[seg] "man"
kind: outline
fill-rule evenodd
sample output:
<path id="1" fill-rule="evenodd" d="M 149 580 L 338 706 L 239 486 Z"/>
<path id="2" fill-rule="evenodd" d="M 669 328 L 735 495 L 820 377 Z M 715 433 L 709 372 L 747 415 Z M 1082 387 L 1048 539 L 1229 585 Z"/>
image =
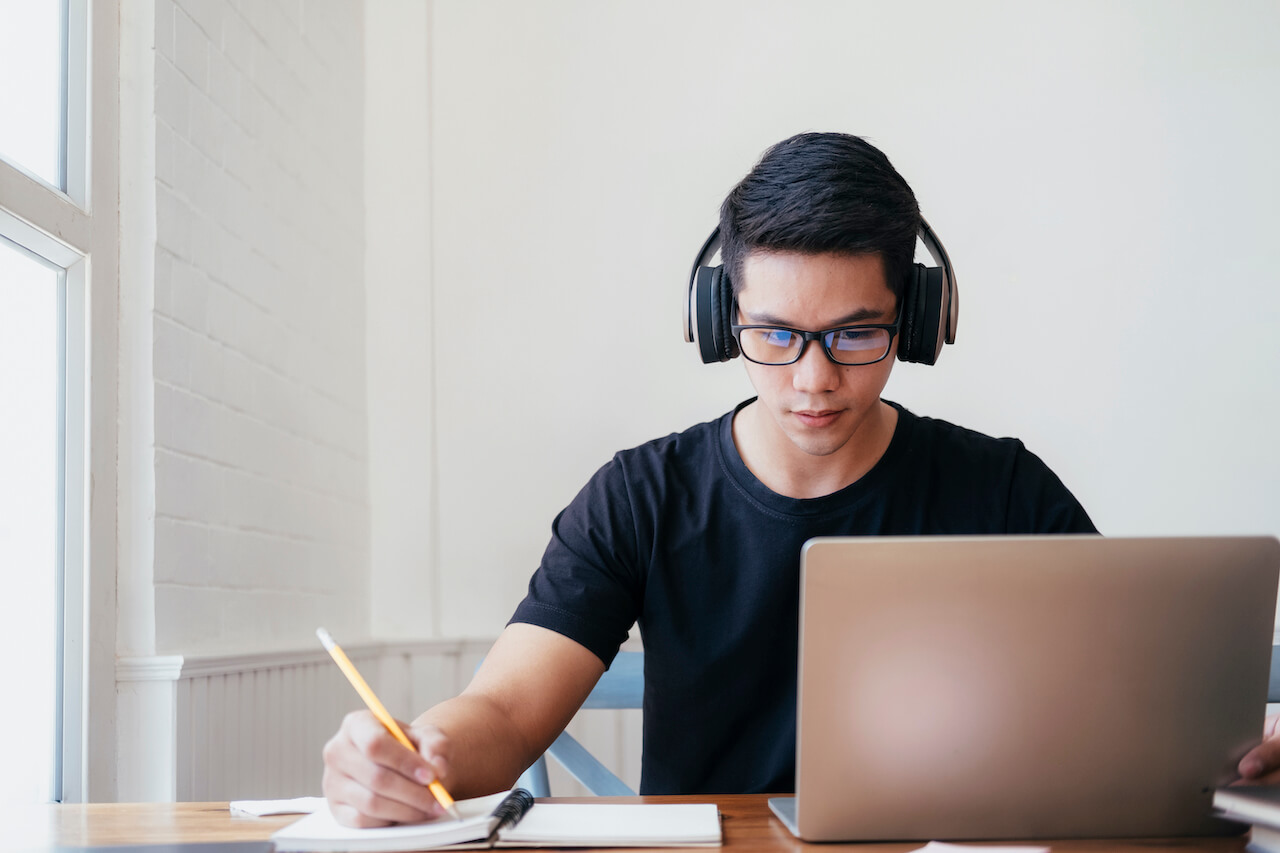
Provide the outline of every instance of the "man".
<path id="1" fill-rule="evenodd" d="M 882 153 L 861 139 L 841 134 L 801 134 L 773 147 L 723 202 L 720 229 L 733 302 L 732 333 L 757 396 L 720 418 L 615 455 L 554 522 L 552 540 L 520 606 L 464 693 L 425 712 L 410 727 L 421 754 L 405 751 L 367 712 L 353 713 L 325 749 L 324 791 L 340 822 L 362 826 L 419 820 L 440 812 L 424 785 L 437 775 L 457 797 L 506 789 L 565 727 L 638 620 L 646 654 L 642 793 L 783 792 L 793 790 L 799 553 L 802 543 L 816 535 L 1095 533 L 1087 513 L 1051 471 L 1016 439 L 995 439 L 909 412 L 881 399 L 902 334 L 901 308 L 921 220 L 914 194 Z"/>

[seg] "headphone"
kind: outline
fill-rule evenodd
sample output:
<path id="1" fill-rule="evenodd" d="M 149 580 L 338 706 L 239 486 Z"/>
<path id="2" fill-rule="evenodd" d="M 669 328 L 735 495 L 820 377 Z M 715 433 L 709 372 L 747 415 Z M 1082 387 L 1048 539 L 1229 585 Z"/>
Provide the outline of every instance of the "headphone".
<path id="1" fill-rule="evenodd" d="M 935 264 L 932 268 L 916 262 L 907 276 L 900 298 L 898 360 L 934 365 L 944 344 L 954 344 L 958 317 L 958 292 L 954 272 L 945 249 L 923 217 L 918 236 Z M 722 265 L 709 266 L 711 259 L 722 246 L 720 231 L 718 225 L 704 243 L 693 264 L 684 311 L 684 339 L 697 344 L 703 363 L 724 362 L 739 355 L 739 349 L 729 327 L 735 322 L 736 303 L 728 273 Z"/>

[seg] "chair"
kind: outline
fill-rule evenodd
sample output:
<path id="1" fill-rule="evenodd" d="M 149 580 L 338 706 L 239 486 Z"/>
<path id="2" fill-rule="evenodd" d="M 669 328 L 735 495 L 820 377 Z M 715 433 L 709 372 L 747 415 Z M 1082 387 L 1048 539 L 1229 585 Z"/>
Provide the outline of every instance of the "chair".
<path id="1" fill-rule="evenodd" d="M 536 797 L 550 796 L 546 756 L 552 757 L 593 794 L 599 796 L 630 796 L 636 793 L 600 762 L 570 734 L 562 732 L 542 756 L 522 774 L 517 784 L 528 790 Z M 601 677 L 583 704 L 583 709 L 629 709 L 642 707 L 643 693 L 643 652 L 619 652 L 609 668 Z"/>

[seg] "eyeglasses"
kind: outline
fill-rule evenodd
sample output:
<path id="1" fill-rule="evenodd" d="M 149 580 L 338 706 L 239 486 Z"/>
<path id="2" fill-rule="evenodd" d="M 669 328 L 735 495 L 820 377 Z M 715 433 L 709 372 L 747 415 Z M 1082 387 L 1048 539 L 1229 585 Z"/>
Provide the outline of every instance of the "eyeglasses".
<path id="1" fill-rule="evenodd" d="M 874 324 L 845 326 L 814 332 L 779 326 L 731 324 L 731 330 L 744 357 L 753 362 L 766 365 L 784 365 L 798 362 L 810 341 L 819 341 L 828 359 L 834 363 L 849 366 L 873 364 L 882 360 L 889 354 L 893 338 L 899 330 L 901 315 L 893 324 Z"/>

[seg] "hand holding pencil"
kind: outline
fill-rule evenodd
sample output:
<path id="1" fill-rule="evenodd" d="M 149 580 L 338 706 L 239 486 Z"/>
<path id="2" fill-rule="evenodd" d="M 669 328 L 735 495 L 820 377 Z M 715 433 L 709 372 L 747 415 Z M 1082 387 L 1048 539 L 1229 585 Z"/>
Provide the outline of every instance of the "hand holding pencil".
<path id="1" fill-rule="evenodd" d="M 317 632 L 318 637 L 367 706 L 370 711 L 348 714 L 339 732 L 325 747 L 324 790 L 338 820 L 353 826 L 370 826 L 420 821 L 433 817 L 441 807 L 456 820 L 458 814 L 452 798 L 438 778 L 439 755 L 430 764 L 397 721 L 390 715 L 343 651 L 321 627 Z"/>

